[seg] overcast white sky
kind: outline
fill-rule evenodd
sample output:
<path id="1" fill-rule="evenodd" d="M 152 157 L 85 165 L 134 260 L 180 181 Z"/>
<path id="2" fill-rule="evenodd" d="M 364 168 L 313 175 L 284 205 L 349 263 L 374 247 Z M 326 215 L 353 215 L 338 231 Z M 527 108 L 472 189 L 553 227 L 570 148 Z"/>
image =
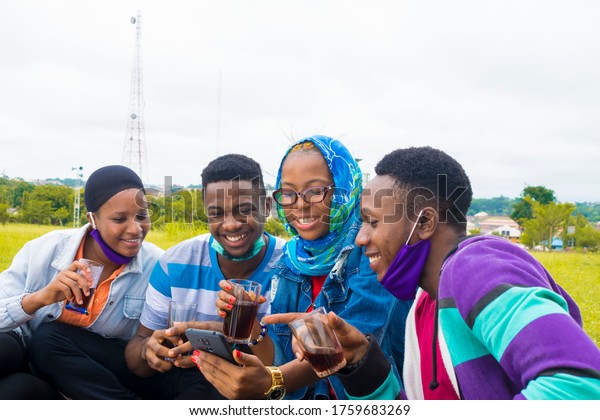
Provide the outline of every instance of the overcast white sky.
<path id="1" fill-rule="evenodd" d="M 260 162 L 271 184 L 281 157 L 291 140 L 318 133 L 340 138 L 362 161 L 363 170 L 369 173 L 383 155 L 399 147 L 430 145 L 448 152 L 463 164 L 472 181 L 475 197 L 518 196 L 526 185 L 543 185 L 554 190 L 559 201 L 600 201 L 600 2 L 591 0 L 446 1 L 408 0 L 384 1 L 199 0 L 145 1 L 66 1 L 0 0 L 0 173 L 25 179 L 74 177 L 73 166 L 84 166 L 84 179 L 97 167 L 122 162 L 136 31 L 129 18 L 142 10 L 142 24 L 146 135 L 149 182 L 160 183 L 166 175 L 178 184 L 200 183 L 201 168 L 218 155 L 231 152 L 247 154 Z"/>

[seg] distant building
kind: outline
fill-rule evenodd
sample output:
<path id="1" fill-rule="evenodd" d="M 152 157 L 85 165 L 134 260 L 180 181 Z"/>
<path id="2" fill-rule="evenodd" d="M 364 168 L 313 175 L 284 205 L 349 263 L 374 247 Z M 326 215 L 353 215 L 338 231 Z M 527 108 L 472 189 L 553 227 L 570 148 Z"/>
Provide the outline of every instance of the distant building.
<path id="1" fill-rule="evenodd" d="M 45 180 L 38 179 L 34 180 L 26 181 L 28 182 L 38 186 L 45 185 L 47 185 L 64 186 L 65 184 L 57 180 L 53 180 L 47 179 Z"/>
<path id="2" fill-rule="evenodd" d="M 505 237 L 517 243 L 521 235 L 521 232 L 518 224 L 508 216 L 491 216 L 485 212 L 481 212 L 467 218 L 467 231 L 474 231 L 479 230 L 479 234 L 494 234 Z"/>

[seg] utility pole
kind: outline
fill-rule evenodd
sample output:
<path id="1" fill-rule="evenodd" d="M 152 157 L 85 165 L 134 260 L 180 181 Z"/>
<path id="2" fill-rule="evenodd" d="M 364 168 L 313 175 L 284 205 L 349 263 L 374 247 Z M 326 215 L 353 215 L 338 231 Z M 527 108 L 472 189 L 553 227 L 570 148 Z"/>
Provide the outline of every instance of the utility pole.
<path id="1" fill-rule="evenodd" d="M 129 113 L 127 121 L 126 134 L 123 152 L 123 163 L 136 172 L 144 182 L 148 182 L 148 170 L 145 139 L 144 112 L 144 108 L 145 104 L 143 92 L 142 44 L 141 43 L 141 11 L 137 10 L 137 16 L 131 18 L 131 23 L 136 25 L 136 41 L 135 46 L 134 61 L 132 69 L 129 105 Z"/>
<path id="2" fill-rule="evenodd" d="M 76 175 L 75 184 L 74 205 L 73 222 L 73 226 L 76 228 L 80 227 L 80 195 L 81 189 L 83 182 L 82 177 L 83 179 L 83 166 L 77 167 L 71 167 L 72 171 L 75 171 Z"/>

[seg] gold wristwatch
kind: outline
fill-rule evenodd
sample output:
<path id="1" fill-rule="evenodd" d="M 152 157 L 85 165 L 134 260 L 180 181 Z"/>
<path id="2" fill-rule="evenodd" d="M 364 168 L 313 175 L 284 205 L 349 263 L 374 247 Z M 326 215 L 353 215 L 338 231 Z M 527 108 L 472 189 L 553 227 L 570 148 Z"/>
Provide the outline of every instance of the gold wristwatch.
<path id="1" fill-rule="evenodd" d="M 272 380 L 271 387 L 264 393 L 266 399 L 273 400 L 278 400 L 283 398 L 286 394 L 286 390 L 284 384 L 283 374 L 279 368 L 275 366 L 267 366 L 266 369 L 270 372 Z"/>

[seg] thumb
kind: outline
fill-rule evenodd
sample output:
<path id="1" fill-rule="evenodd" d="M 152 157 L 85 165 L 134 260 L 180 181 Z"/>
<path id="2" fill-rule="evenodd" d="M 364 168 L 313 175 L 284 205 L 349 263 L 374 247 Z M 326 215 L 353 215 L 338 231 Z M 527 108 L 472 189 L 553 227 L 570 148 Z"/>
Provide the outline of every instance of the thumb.
<path id="1" fill-rule="evenodd" d="M 332 312 L 327 313 L 329 325 L 334 329 L 336 334 L 340 336 L 344 336 L 349 334 L 354 328 L 348 323 L 336 314 Z"/>
<path id="2" fill-rule="evenodd" d="M 237 363 L 241 366 L 245 366 L 264 367 L 264 365 L 257 356 L 241 352 L 242 351 L 235 349 L 237 350 L 233 350 L 233 356 Z"/>

